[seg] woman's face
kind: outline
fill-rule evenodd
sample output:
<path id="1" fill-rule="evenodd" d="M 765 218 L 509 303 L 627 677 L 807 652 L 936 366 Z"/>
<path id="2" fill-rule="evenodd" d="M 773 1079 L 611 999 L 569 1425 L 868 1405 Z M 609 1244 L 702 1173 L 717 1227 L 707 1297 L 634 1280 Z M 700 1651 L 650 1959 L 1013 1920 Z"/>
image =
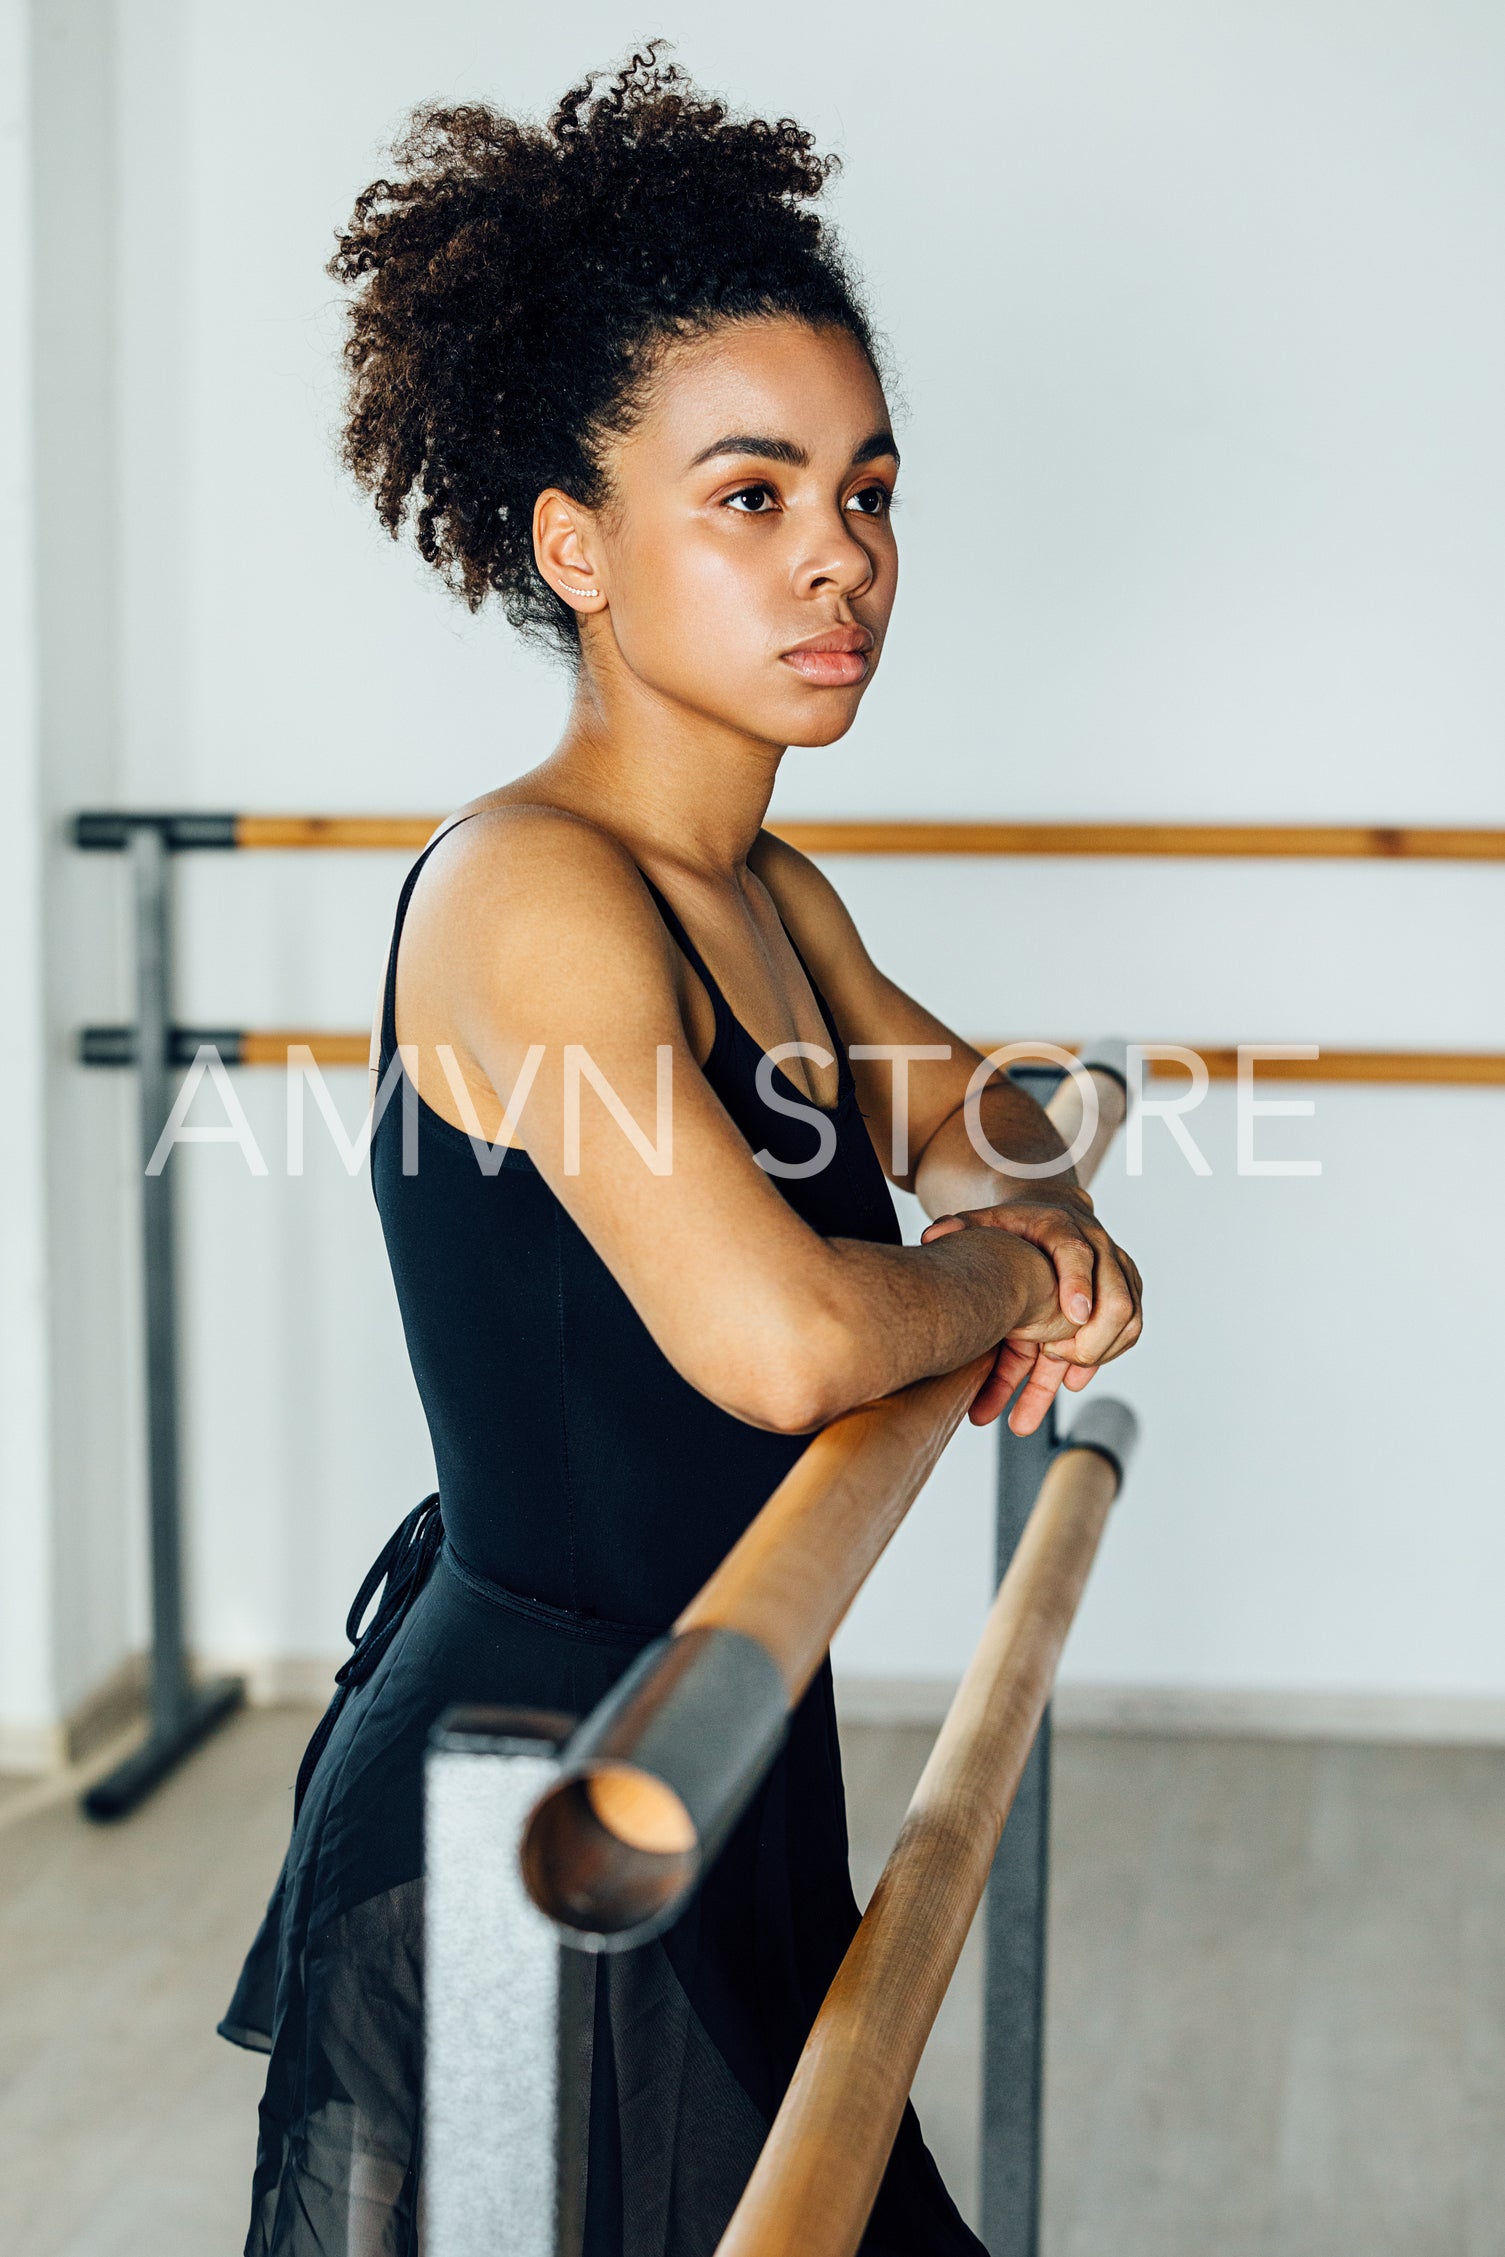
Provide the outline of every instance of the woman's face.
<path id="1" fill-rule="evenodd" d="M 843 329 L 815 329 L 790 317 L 733 324 L 670 351 L 634 430 L 614 445 L 606 463 L 612 501 L 582 528 L 605 607 L 583 622 L 586 663 L 603 678 L 623 667 L 642 685 L 675 704 L 779 746 L 830 744 L 850 727 L 879 658 L 896 588 L 897 554 L 890 511 L 898 463 L 882 389 L 860 344 Z"/>

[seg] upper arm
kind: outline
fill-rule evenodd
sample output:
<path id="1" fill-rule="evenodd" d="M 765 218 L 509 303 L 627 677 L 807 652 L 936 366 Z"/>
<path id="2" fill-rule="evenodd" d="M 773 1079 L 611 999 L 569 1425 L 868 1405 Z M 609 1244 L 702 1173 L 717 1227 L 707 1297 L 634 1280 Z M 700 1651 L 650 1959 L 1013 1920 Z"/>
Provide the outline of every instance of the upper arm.
<path id="1" fill-rule="evenodd" d="M 523 1077 L 531 1077 L 513 1132 L 681 1374 L 724 1407 L 761 1425 L 800 1424 L 778 1401 L 779 1374 L 798 1365 L 797 1342 L 820 1316 L 825 1244 L 793 1211 L 758 1164 L 695 1061 L 681 1007 L 679 959 L 636 867 L 619 844 L 583 821 L 548 810 L 509 808 L 465 827 L 452 846 L 438 849 L 440 885 L 415 888 L 409 919 L 426 962 L 443 964 L 446 1012 L 456 1033 L 506 1106 Z"/>
<path id="2" fill-rule="evenodd" d="M 911 1189 L 919 1158 L 940 1126 L 960 1109 L 982 1054 L 884 973 L 872 960 L 850 914 L 830 880 L 806 856 L 771 833 L 761 834 L 752 860 L 821 987 L 846 1047 L 940 1049 L 948 1054 L 938 1059 L 853 1058 L 852 1065 L 862 1108 L 884 1169 L 901 1188 Z M 895 1096 L 902 1086 L 906 1091 L 900 1165 L 894 1166 Z"/>

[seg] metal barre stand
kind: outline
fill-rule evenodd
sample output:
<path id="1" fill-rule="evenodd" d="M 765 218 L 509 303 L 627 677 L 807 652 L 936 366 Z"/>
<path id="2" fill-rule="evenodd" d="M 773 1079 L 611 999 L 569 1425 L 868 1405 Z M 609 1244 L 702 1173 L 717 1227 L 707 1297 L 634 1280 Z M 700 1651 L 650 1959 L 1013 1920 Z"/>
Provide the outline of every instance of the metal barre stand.
<path id="1" fill-rule="evenodd" d="M 1051 1710 L 1047 1706 L 1000 1840 L 983 1906 L 985 1963 L 980 2158 L 981 2237 L 993 2257 L 1039 2257 L 1042 2194 L 1043 2091 L 1051 1766 Z M 1055 1404 L 1032 1436 L 1016 1436 L 1001 1420 L 996 1475 L 994 1586 L 1004 1579 L 1059 1441 Z M 1011 1072 L 1044 1105 L 1061 1077 L 1059 1069 L 1022 1065 Z M 1123 1045 L 1114 1041 L 1084 1044 L 1082 1056 L 1124 1079 Z"/>
<path id="2" fill-rule="evenodd" d="M 435 2257 L 579 2257 L 583 2237 L 596 1983 L 597 1958 L 656 1932 L 652 1915 L 627 1935 L 598 1935 L 540 1912 L 523 1874 L 523 1846 L 530 1815 L 620 1703 L 618 1693 L 579 1730 L 565 1717 L 482 1707 L 451 1710 L 434 1727 L 426 1765 L 424 2235 Z M 980 2171 L 984 2240 L 993 2257 L 1033 2257 L 1038 2248 L 1049 1761 L 1048 1710 L 1005 1827 L 985 1900 L 987 1963 Z M 1000 1572 L 1008 1564 L 1058 1447 L 1053 1420 L 1029 1438 L 1005 1434 L 1000 1453 L 999 1513 Z M 1105 1403 L 1082 1417 L 1085 1443 L 1118 1461 L 1133 1438 L 1133 1419 L 1120 1405 Z"/>
<path id="3" fill-rule="evenodd" d="M 243 1680 L 225 1676 L 198 1685 L 191 1678 L 185 1637 L 179 1436 L 177 1320 L 172 1179 L 165 1165 L 154 1175 L 147 1169 L 171 1107 L 170 1074 L 172 1069 L 170 856 L 176 844 L 230 845 L 230 835 L 176 836 L 181 819 L 140 816 L 78 817 L 73 831 L 76 845 L 127 852 L 132 872 L 135 939 L 136 1025 L 129 1043 L 101 1057 L 84 1031 L 78 1052 L 83 1063 L 137 1064 L 150 1544 L 151 1649 L 148 1733 L 142 1745 L 82 1796 L 87 1815 L 102 1822 L 123 1817 L 244 1699 Z M 225 819 L 207 818 L 206 826 L 221 826 Z"/>
<path id="4" fill-rule="evenodd" d="M 985 1976 L 979 2172 L 982 2238 L 992 2257 L 1038 2257 L 1041 2205 L 1046 1928 L 1049 1879 L 1051 1716 L 1047 1706 L 1000 1840 L 983 1905 Z M 995 1583 L 1002 1583 L 1057 1445 L 1055 1407 L 1030 1437 L 1001 1431 L 996 1478 Z"/>
<path id="5" fill-rule="evenodd" d="M 574 1720 L 541 1712 L 470 1707 L 448 1711 L 431 1734 L 425 1773 L 425 1942 L 424 2241 L 445 2257 L 578 2257 L 583 2237 L 597 1960 L 533 1905 L 515 1852 L 531 1807 L 557 1775 Z"/>

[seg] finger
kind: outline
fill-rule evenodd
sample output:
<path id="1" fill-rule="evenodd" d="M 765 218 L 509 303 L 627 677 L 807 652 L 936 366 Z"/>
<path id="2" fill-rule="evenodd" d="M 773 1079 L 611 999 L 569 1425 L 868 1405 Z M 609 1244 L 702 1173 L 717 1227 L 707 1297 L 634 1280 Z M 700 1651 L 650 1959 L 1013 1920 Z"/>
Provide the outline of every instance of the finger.
<path id="1" fill-rule="evenodd" d="M 1115 1254 L 1131 1297 L 1132 1311 L 1118 1335 L 1109 1346 L 1102 1351 L 1100 1361 L 1111 1360 L 1125 1353 L 1141 1336 L 1143 1327 L 1142 1304 L 1142 1281 L 1136 1265 L 1119 1249 L 1114 1249 Z"/>
<path id="2" fill-rule="evenodd" d="M 1125 1353 L 1136 1344 L 1142 1334 L 1143 1324 L 1142 1316 L 1137 1312 L 1125 1327 L 1118 1339 L 1102 1358 L 1104 1362 L 1114 1360 Z"/>
<path id="3" fill-rule="evenodd" d="M 1018 1436 L 1034 1433 L 1046 1417 L 1062 1383 L 1067 1367 L 1062 1361 L 1041 1350 L 1008 1418 L 1009 1429 Z"/>
<path id="4" fill-rule="evenodd" d="M 1069 1365 L 1062 1383 L 1065 1389 L 1078 1393 L 1089 1384 L 1096 1374 L 1097 1366 Z"/>
<path id="5" fill-rule="evenodd" d="M 1119 1250 L 1105 1238 L 1096 1265 L 1096 1293 L 1091 1317 L 1079 1330 L 1074 1344 L 1074 1361 L 1089 1364 L 1105 1361 L 1128 1324 L 1137 1315 L 1137 1301 L 1120 1262 Z"/>
<path id="6" fill-rule="evenodd" d="M 966 1227 L 959 1216 L 952 1214 L 933 1219 L 921 1234 L 920 1243 L 926 1244 L 939 1237 L 956 1233 Z"/>
<path id="7" fill-rule="evenodd" d="M 1032 1368 L 1035 1358 L 1034 1345 L 1005 1341 L 998 1350 L 993 1367 L 969 1409 L 970 1422 L 980 1426 L 993 1422 L 1005 1408 L 1016 1387 Z"/>
<path id="8" fill-rule="evenodd" d="M 1034 1343 L 1010 1339 L 999 1345 L 992 1369 L 971 1406 L 970 1415 L 975 1424 L 989 1424 L 1006 1407 L 1016 1388 L 1032 1369 L 1037 1351 Z"/>
<path id="9" fill-rule="evenodd" d="M 1095 1256 L 1092 1248 L 1084 1237 L 1063 1238 L 1047 1249 L 1053 1262 L 1059 1282 L 1061 1307 L 1064 1315 L 1077 1326 L 1085 1325 L 1093 1315 Z"/>

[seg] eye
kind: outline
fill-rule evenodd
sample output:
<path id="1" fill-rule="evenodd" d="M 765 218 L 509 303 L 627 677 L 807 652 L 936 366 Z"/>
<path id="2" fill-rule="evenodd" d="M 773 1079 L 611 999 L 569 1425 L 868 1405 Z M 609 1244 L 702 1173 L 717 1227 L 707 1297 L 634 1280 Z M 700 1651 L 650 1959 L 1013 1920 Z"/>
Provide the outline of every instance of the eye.
<path id="1" fill-rule="evenodd" d="M 878 481 L 855 491 L 845 505 L 848 510 L 875 517 L 883 517 L 889 513 L 893 504 L 893 497 L 887 486 Z"/>
<path id="2" fill-rule="evenodd" d="M 770 486 L 761 482 L 744 487 L 728 497 L 724 506 L 737 509 L 741 514 L 768 514 L 777 504 L 777 498 Z"/>

